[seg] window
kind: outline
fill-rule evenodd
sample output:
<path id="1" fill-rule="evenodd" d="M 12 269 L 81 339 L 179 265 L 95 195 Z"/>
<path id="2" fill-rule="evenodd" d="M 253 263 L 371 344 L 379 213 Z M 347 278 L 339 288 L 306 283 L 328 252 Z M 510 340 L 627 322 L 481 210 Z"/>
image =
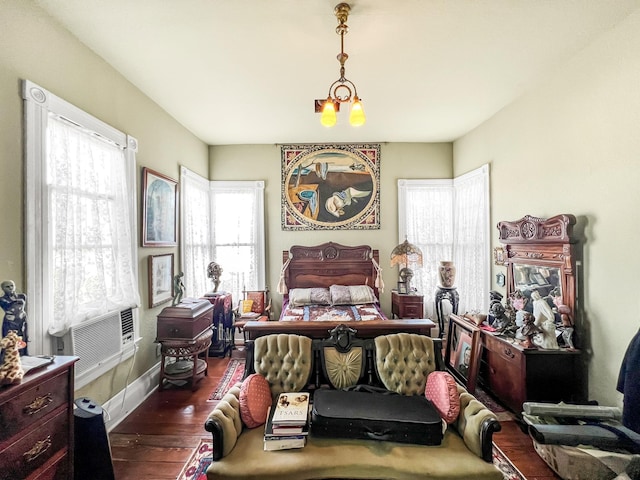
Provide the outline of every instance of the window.
<path id="1" fill-rule="evenodd" d="M 29 301 L 30 351 L 34 353 L 52 353 L 52 346 L 46 334 L 60 337 L 67 333 L 71 327 L 106 314 L 137 306 L 139 302 L 137 271 L 135 160 L 136 140 L 116 130 L 31 82 L 24 81 L 23 96 L 25 102 L 26 150 L 26 215 L 27 293 Z"/>
<path id="2" fill-rule="evenodd" d="M 490 260 L 488 175 L 488 165 L 452 180 L 398 180 L 399 228 L 400 242 L 406 238 L 422 250 L 424 262 L 423 268 L 414 268 L 413 284 L 425 297 L 426 317 L 435 318 L 434 293 L 438 284 L 438 265 L 441 260 L 453 260 L 457 269 L 456 284 L 460 297 L 459 311 L 487 310 L 488 302 Z"/>
<path id="3" fill-rule="evenodd" d="M 188 295 L 197 297 L 212 290 L 212 284 L 206 275 L 207 265 L 213 260 L 224 269 L 220 279 L 219 290 L 231 292 L 236 301 L 240 299 L 243 289 L 261 289 L 265 287 L 265 244 L 264 221 L 264 181 L 208 181 L 183 167 L 181 177 L 181 197 L 183 226 L 182 239 L 182 264 L 185 271 L 185 286 Z"/>

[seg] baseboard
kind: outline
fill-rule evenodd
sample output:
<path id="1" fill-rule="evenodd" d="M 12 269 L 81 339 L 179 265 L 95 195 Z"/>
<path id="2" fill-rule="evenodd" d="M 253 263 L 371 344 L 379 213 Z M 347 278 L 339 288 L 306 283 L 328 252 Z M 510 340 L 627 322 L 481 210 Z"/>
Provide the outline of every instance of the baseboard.
<path id="1" fill-rule="evenodd" d="M 125 388 L 109 400 L 102 406 L 105 411 L 105 424 L 108 432 L 114 428 L 158 388 L 160 372 L 160 363 L 157 363 Z"/>

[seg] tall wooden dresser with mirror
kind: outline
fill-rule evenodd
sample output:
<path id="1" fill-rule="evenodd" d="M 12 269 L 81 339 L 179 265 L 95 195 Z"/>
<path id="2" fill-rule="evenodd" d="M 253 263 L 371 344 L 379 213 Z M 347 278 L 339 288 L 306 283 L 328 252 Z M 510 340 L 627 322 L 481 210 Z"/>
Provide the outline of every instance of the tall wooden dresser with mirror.
<path id="1" fill-rule="evenodd" d="M 582 402 L 586 400 L 583 364 L 579 347 L 580 337 L 575 332 L 576 296 L 576 240 L 572 237 L 576 218 L 572 215 L 564 214 L 545 219 L 527 216 L 515 221 L 498 222 L 499 238 L 504 247 L 504 264 L 507 268 L 507 299 L 516 311 L 529 312 L 534 317 L 533 307 L 536 300 L 547 302 L 539 306 L 553 313 L 558 346 L 553 348 L 529 347 L 515 334 L 500 335 L 482 330 L 483 350 L 480 372 L 480 383 L 513 411 L 519 414 L 525 401 L 563 402 Z"/>

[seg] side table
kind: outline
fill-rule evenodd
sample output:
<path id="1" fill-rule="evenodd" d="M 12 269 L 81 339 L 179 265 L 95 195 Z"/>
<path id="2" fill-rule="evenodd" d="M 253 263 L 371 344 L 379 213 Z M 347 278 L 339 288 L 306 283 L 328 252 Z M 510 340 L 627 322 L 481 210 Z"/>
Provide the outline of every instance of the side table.
<path id="1" fill-rule="evenodd" d="M 213 331 L 210 325 L 206 330 L 193 339 L 157 339 L 161 346 L 161 368 L 159 384 L 159 390 L 163 391 L 164 385 L 164 381 L 187 380 L 191 381 L 192 390 L 195 390 L 196 382 L 208 374 L 208 350 L 211 344 Z M 177 360 L 169 365 L 165 365 L 167 357 L 173 357 Z M 200 358 L 200 353 L 204 353 L 204 358 Z"/>
<path id="2" fill-rule="evenodd" d="M 438 286 L 435 295 L 435 306 L 439 329 L 439 337 L 443 338 L 445 326 L 445 321 L 442 309 L 442 300 L 448 300 L 452 307 L 452 314 L 458 314 L 459 294 L 456 287 L 446 287 Z"/>
<path id="3" fill-rule="evenodd" d="M 415 294 L 400 294 L 396 291 L 392 291 L 392 318 L 397 317 L 397 318 L 420 319 L 424 317 L 423 296 Z"/>

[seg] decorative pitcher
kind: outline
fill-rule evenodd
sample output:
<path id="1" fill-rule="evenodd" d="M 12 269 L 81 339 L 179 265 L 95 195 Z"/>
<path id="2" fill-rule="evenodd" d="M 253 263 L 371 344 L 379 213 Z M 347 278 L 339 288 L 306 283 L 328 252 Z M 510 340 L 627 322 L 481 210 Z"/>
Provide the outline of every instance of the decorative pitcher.
<path id="1" fill-rule="evenodd" d="M 453 261 L 440 261 L 439 269 L 440 283 L 441 286 L 447 288 L 452 288 L 455 282 L 456 268 Z"/>

